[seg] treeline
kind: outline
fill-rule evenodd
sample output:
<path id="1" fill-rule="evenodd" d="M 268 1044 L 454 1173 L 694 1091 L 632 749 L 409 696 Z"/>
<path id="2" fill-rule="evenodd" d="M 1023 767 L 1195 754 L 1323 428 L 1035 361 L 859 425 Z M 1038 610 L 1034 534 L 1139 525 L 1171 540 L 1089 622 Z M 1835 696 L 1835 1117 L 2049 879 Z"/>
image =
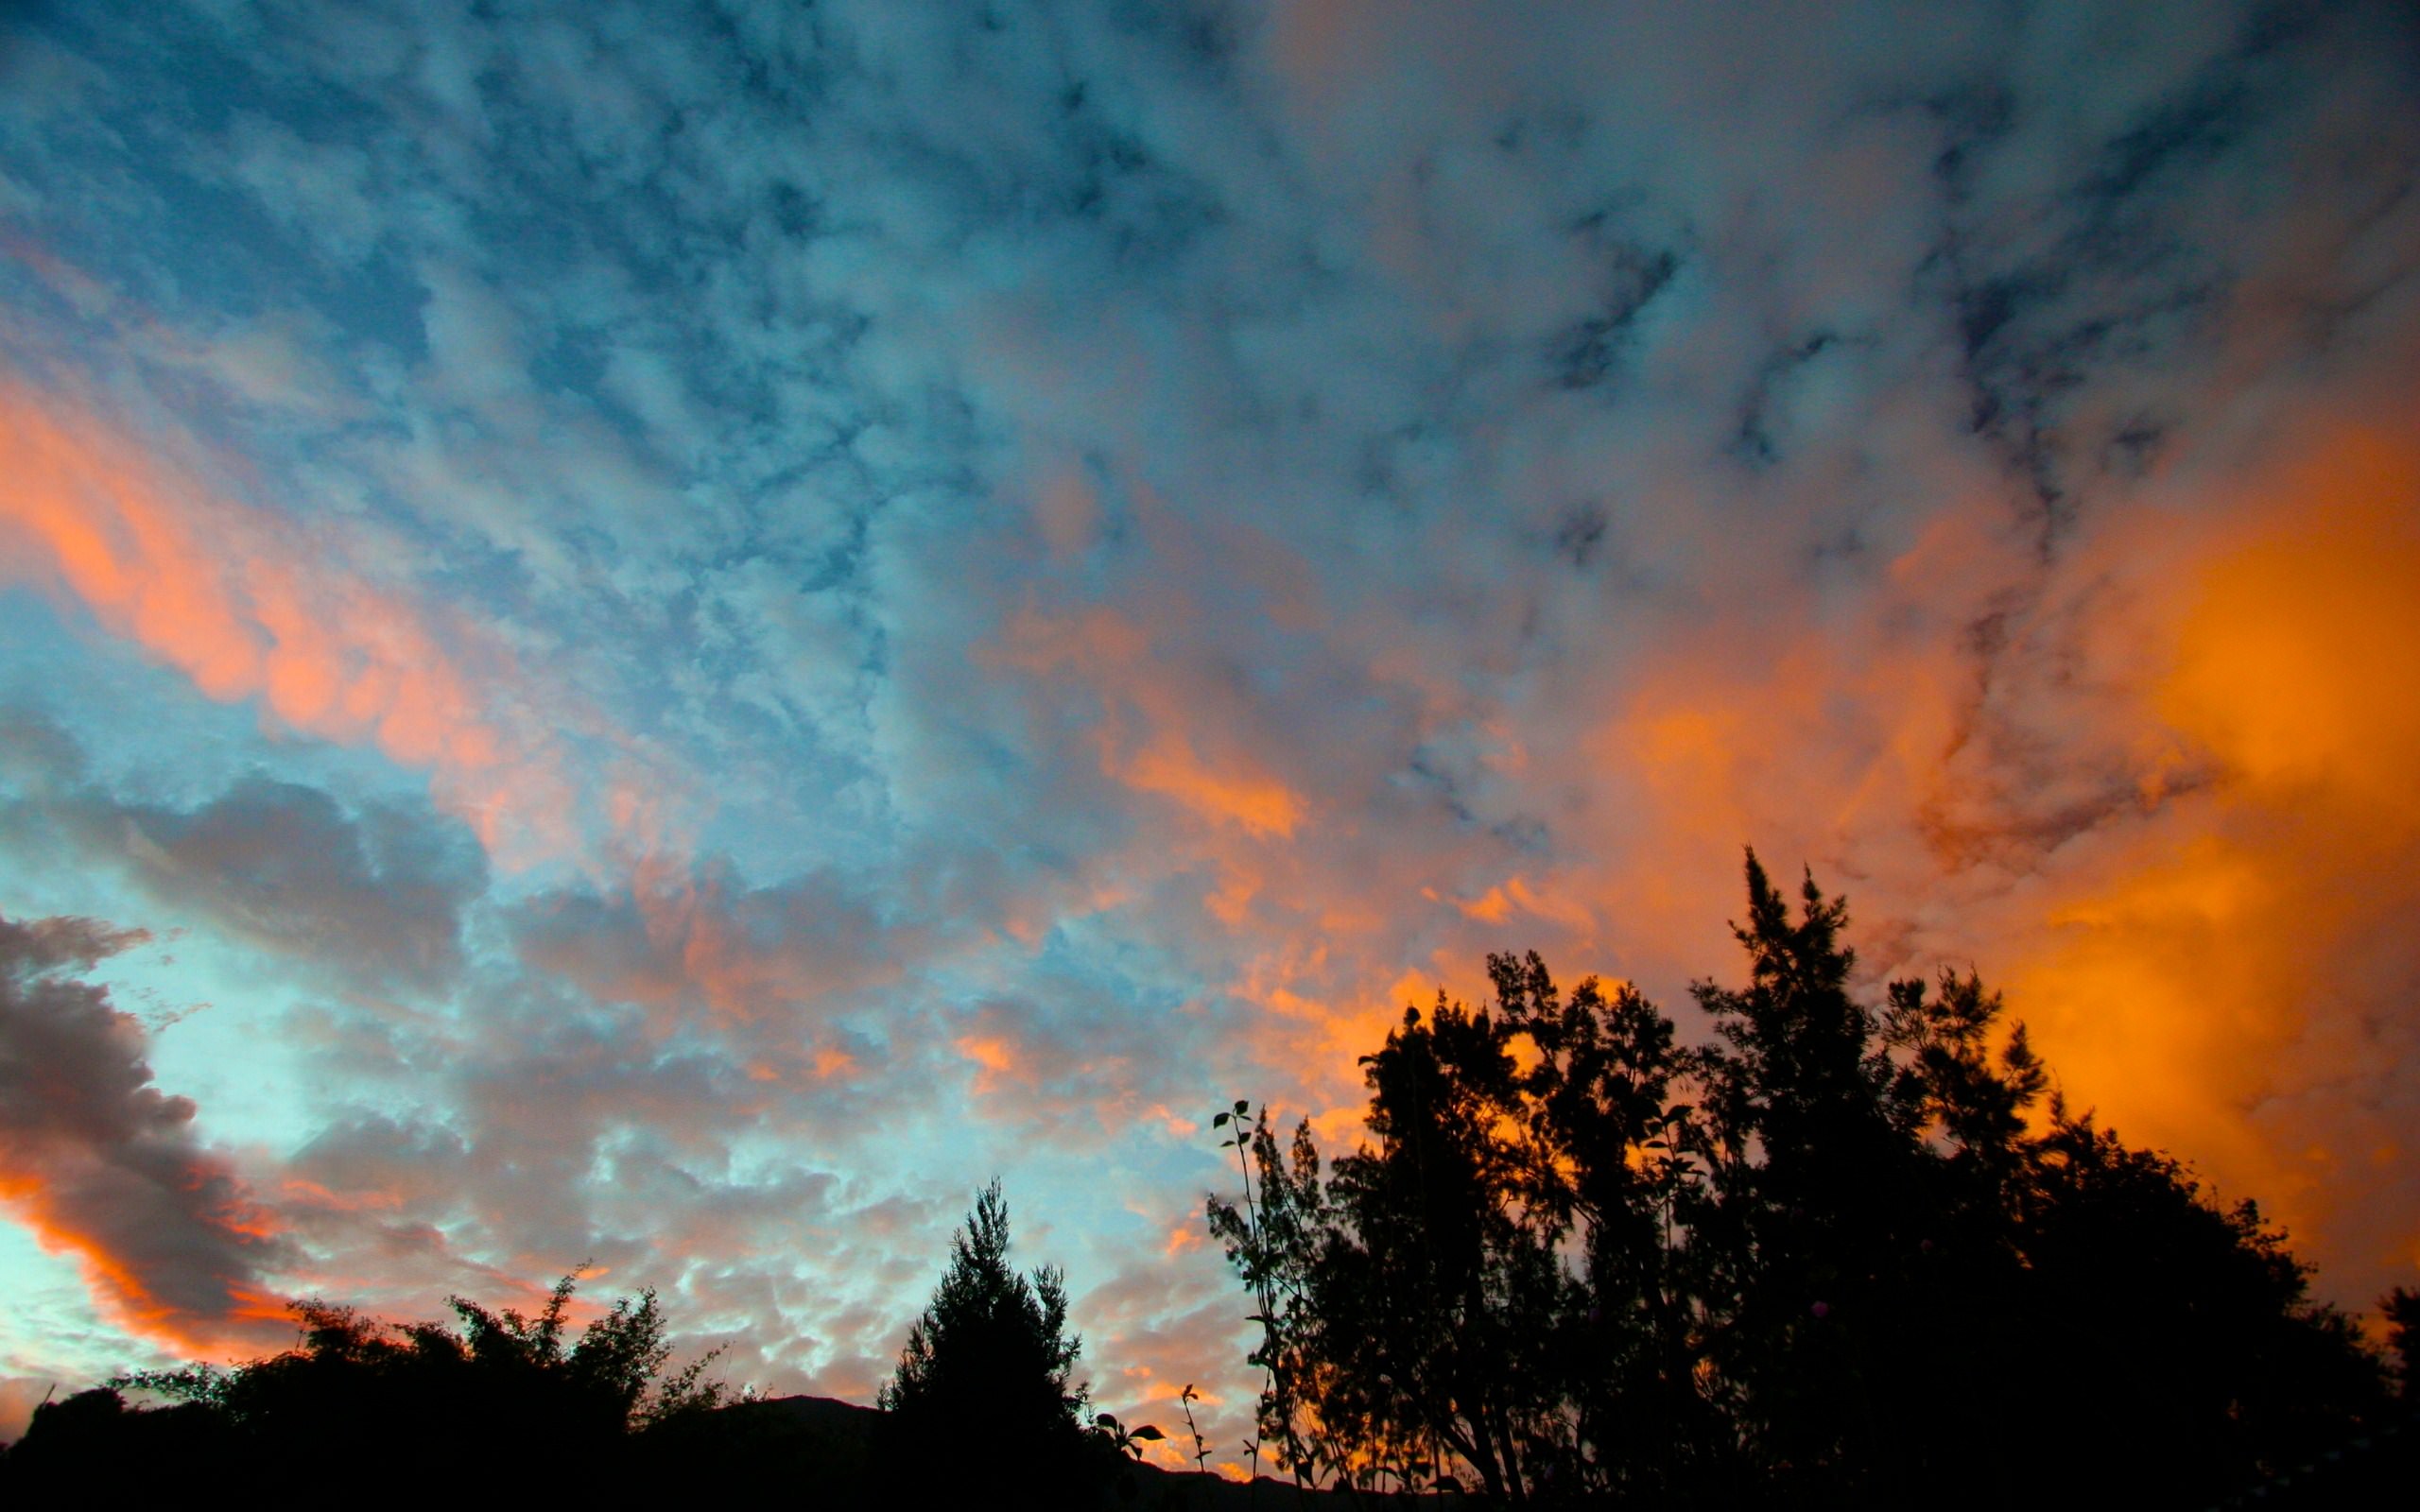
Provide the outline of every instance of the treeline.
<path id="1" fill-rule="evenodd" d="M 1795 910 L 1749 855 L 1744 986 L 1693 988 L 1712 1038 L 1687 1043 L 1671 1018 L 1628 988 L 1557 987 L 1537 956 L 1491 956 L 1492 1003 L 1409 1010 L 1365 1066 L 1371 1143 L 1324 1162 L 1305 1121 L 1288 1139 L 1247 1102 L 1221 1115 L 1245 1186 L 1240 1201 L 1210 1200 L 1207 1216 L 1256 1304 L 1260 1448 L 1307 1482 L 1375 1488 L 1459 1487 L 1510 1505 L 1611 1504 L 1673 1508 L 2205 1504 L 2335 1451 L 2400 1416 L 2389 1366 L 2344 1314 L 2308 1298 L 2308 1273 L 2249 1200 L 2222 1208 L 2169 1156 L 2132 1146 L 2048 1092 L 2049 1073 L 1974 974 L 1892 983 L 1878 1004 L 1855 994 L 1844 904 L 1806 882 Z M 2408 1393 L 2420 1299 L 2401 1289 L 2385 1300 Z"/>
<path id="2" fill-rule="evenodd" d="M 137 1371 L 38 1409 L 26 1435 L 0 1456 L 0 1491 L 103 1499 L 212 1484 L 286 1487 L 294 1493 L 388 1500 L 437 1494 L 450 1483 L 500 1491 L 595 1491 L 675 1470 L 734 1397 L 705 1374 L 712 1357 L 667 1375 L 663 1314 L 652 1290 L 621 1299 L 575 1334 L 565 1316 L 577 1283 L 566 1276 L 533 1315 L 453 1297 L 451 1321 L 390 1325 L 319 1300 L 292 1304 L 302 1333 L 293 1349 L 238 1366 Z M 165 1400 L 155 1408 L 130 1404 L 127 1392 Z"/>
<path id="3" fill-rule="evenodd" d="M 1201 1495 L 1138 1491 L 1156 1477 L 1137 1462 L 1161 1430 L 1092 1411 L 1087 1385 L 1073 1377 L 1081 1341 L 1065 1331 L 1066 1297 L 1055 1268 L 1020 1275 L 1008 1265 L 1008 1211 L 996 1181 L 978 1196 L 930 1304 L 918 1319 L 878 1411 L 829 1400 L 735 1394 L 706 1375 L 719 1350 L 668 1374 L 664 1317 L 652 1289 L 617 1301 L 575 1334 L 568 1318 L 577 1277 L 565 1277 L 532 1315 L 451 1297 L 452 1320 L 392 1325 L 315 1299 L 290 1305 L 302 1330 L 292 1349 L 241 1365 L 135 1371 L 37 1409 L 25 1437 L 0 1449 L 0 1505 L 136 1502 L 217 1485 L 269 1488 L 278 1500 L 366 1498 L 380 1504 L 452 1494 L 453 1486 L 567 1503 L 693 1504 L 705 1496 L 848 1507 L 879 1504 L 1061 1509 L 1104 1505 L 1210 1506 Z"/>
<path id="4" fill-rule="evenodd" d="M 1216 1116 L 1243 1189 L 1206 1211 L 1251 1297 L 1262 1387 L 1249 1462 L 1359 1502 L 1412 1495 L 1505 1505 L 1666 1508 L 2204 1506 L 2394 1429 L 2420 1400 L 2420 1297 L 2400 1288 L 2384 1299 L 2394 1365 L 2342 1313 L 2308 1297 L 2309 1274 L 2249 1200 L 2221 1208 L 2186 1168 L 2063 1105 L 2021 1028 L 1973 974 L 1891 983 L 1877 1004 L 1857 996 L 1844 905 L 1806 881 L 1795 909 L 1749 856 L 1743 986 L 1697 985 L 1698 1036 L 1627 988 L 1557 987 L 1539 957 L 1491 956 L 1492 1001 L 1412 1010 L 1364 1062 L 1371 1142 L 1324 1160 L 1305 1121 L 1289 1134 L 1246 1101 Z M 0 1498 L 147 1496 L 215 1481 L 311 1495 L 441 1496 L 454 1486 L 605 1501 L 768 1493 L 832 1504 L 1214 1506 L 1229 1490 L 1136 1464 L 1162 1430 L 1093 1410 L 1059 1271 L 1011 1267 L 1007 1209 L 996 1183 L 979 1195 L 876 1412 L 836 1402 L 729 1394 L 700 1363 L 674 1373 L 654 1293 L 623 1298 L 574 1335 L 567 1277 L 533 1315 L 454 1298 L 450 1320 L 391 1326 L 320 1301 L 296 1303 L 299 1343 L 249 1365 L 135 1373 L 38 1409 L 24 1439 L 0 1453 Z M 2360 1475 L 2411 1477 L 2410 1433 Z M 1196 1433 L 1186 1387 L 1184 1458 L 1226 1457 Z"/>

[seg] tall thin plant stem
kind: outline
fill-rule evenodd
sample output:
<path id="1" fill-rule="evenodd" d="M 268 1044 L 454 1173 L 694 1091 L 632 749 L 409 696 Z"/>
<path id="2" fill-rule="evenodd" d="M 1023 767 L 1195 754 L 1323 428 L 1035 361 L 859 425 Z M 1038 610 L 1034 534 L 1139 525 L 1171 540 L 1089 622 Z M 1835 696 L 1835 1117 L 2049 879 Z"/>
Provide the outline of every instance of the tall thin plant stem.
<path id="1" fill-rule="evenodd" d="M 1213 1125 L 1232 1121 L 1236 1131 L 1228 1143 L 1236 1150 L 1251 1248 L 1253 1289 L 1264 1332 L 1264 1399 L 1272 1394 L 1275 1377 L 1274 1359 L 1277 1340 L 1265 1240 L 1261 1228 L 1247 1148 L 1251 1133 L 1258 1127 L 1248 1100 L 1237 1100 L 1230 1112 L 1219 1114 Z M 1259 1482 L 1258 1469 L 1263 1428 L 1256 1418 L 1253 1434 L 1247 1446 L 1251 1458 L 1249 1505 L 1256 1507 Z"/>

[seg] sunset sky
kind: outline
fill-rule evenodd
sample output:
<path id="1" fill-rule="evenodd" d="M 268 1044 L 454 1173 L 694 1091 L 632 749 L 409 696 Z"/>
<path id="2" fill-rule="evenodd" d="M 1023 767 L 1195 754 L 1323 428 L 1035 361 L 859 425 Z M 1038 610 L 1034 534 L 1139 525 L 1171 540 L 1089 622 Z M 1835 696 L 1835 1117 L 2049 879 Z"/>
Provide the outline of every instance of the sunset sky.
<path id="1" fill-rule="evenodd" d="M 1354 3 L 148 3 L 8 6 L 0 57 L 0 1438 L 40 1400 L 131 1366 L 265 1352 L 292 1338 L 282 1300 L 316 1293 L 401 1318 L 527 1297 L 585 1259 L 593 1297 L 657 1285 L 685 1351 L 726 1341 L 728 1380 L 871 1401 L 981 1183 L 1002 1177 L 1023 1262 L 1063 1263 L 1100 1405 L 1167 1425 L 1197 1381 L 1222 1447 L 1248 1426 L 1241 1298 L 1200 1217 L 1223 1171 L 1208 1115 L 1242 1096 L 1352 1138 L 1365 1055 L 1409 1000 L 1479 994 L 1486 951 L 1535 948 L 1560 975 L 1630 978 L 1699 1036 L 1689 981 L 1736 975 L 1742 847 L 1848 895 L 1865 983 L 1973 965 L 2031 1028 L 2068 1100 L 2264 1207 L 2347 1307 L 2420 1273 L 2420 24 L 2399 4 L 1822 7 Z"/>

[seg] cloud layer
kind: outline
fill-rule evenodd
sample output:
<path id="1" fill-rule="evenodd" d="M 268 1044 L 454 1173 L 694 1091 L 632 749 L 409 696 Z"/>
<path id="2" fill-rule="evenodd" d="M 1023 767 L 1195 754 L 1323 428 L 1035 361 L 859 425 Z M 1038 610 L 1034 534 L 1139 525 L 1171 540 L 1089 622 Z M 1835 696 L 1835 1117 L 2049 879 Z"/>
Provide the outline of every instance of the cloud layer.
<path id="1" fill-rule="evenodd" d="M 1230 1289 L 1197 1227 L 1201 1192 L 1224 1180 L 1199 1117 L 1243 1094 L 1350 1129 L 1363 1055 L 1407 999 L 1477 990 L 1490 948 L 1634 980 L 1668 1005 L 1728 964 L 1741 845 L 1847 891 L 1876 975 L 1971 963 L 2005 986 L 2076 1100 L 2278 1211 L 2333 1295 L 2358 1306 L 2420 1264 L 2412 905 L 2420 467 L 2406 412 L 2420 354 L 2420 121 L 2403 8 L 2029 6 L 1707 16 L 1696 6 L 1529 6 L 1515 25 L 1444 4 L 916 6 L 319 7 L 230 0 L 110 19 L 46 11 L 0 34 L 0 908 L 140 925 L 161 941 L 21 988 L 160 1070 L 133 1129 L 223 1177 L 274 1236 L 216 1251 L 208 1203 L 90 1306 L 156 1338 L 244 1329 L 257 1291 L 320 1289 L 422 1314 L 447 1291 L 541 1286 L 581 1257 L 673 1295 L 698 1339 L 740 1334 L 768 1383 L 871 1394 L 976 1187 L 1003 1171 L 1025 1245 L 1069 1266 L 1104 1403 L 1122 1413 L 1202 1383 L 1221 1443 L 1249 1418 Z M 108 1368 L 33 1332 L 0 1336 L 0 1376 Z M 124 1247 L 94 1216 L 23 1211 L 89 1266 Z"/>

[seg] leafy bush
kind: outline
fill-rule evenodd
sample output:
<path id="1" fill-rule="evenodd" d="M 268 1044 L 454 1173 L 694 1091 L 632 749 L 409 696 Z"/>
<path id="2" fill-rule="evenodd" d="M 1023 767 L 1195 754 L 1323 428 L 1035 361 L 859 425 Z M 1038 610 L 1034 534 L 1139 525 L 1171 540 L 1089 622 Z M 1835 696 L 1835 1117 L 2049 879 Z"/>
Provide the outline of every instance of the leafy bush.
<path id="1" fill-rule="evenodd" d="M 302 1335 L 292 1349 L 237 1366 L 136 1371 L 40 1412 L 1 1465 L 13 1479 L 57 1474 L 88 1475 L 139 1446 L 174 1438 L 182 1463 L 255 1469 L 336 1484 L 402 1452 L 434 1456 L 506 1486 L 606 1485 L 627 1477 L 637 1461 L 631 1444 L 644 1432 L 701 1417 L 728 1400 L 724 1386 L 702 1377 L 712 1355 L 667 1378 L 663 1315 L 652 1289 L 621 1299 L 571 1340 L 566 1314 L 577 1282 L 567 1275 L 533 1316 L 450 1298 L 456 1322 L 389 1325 L 317 1298 L 291 1304 Z M 166 1398 L 173 1406 L 146 1412 L 126 1406 L 128 1390 Z"/>

